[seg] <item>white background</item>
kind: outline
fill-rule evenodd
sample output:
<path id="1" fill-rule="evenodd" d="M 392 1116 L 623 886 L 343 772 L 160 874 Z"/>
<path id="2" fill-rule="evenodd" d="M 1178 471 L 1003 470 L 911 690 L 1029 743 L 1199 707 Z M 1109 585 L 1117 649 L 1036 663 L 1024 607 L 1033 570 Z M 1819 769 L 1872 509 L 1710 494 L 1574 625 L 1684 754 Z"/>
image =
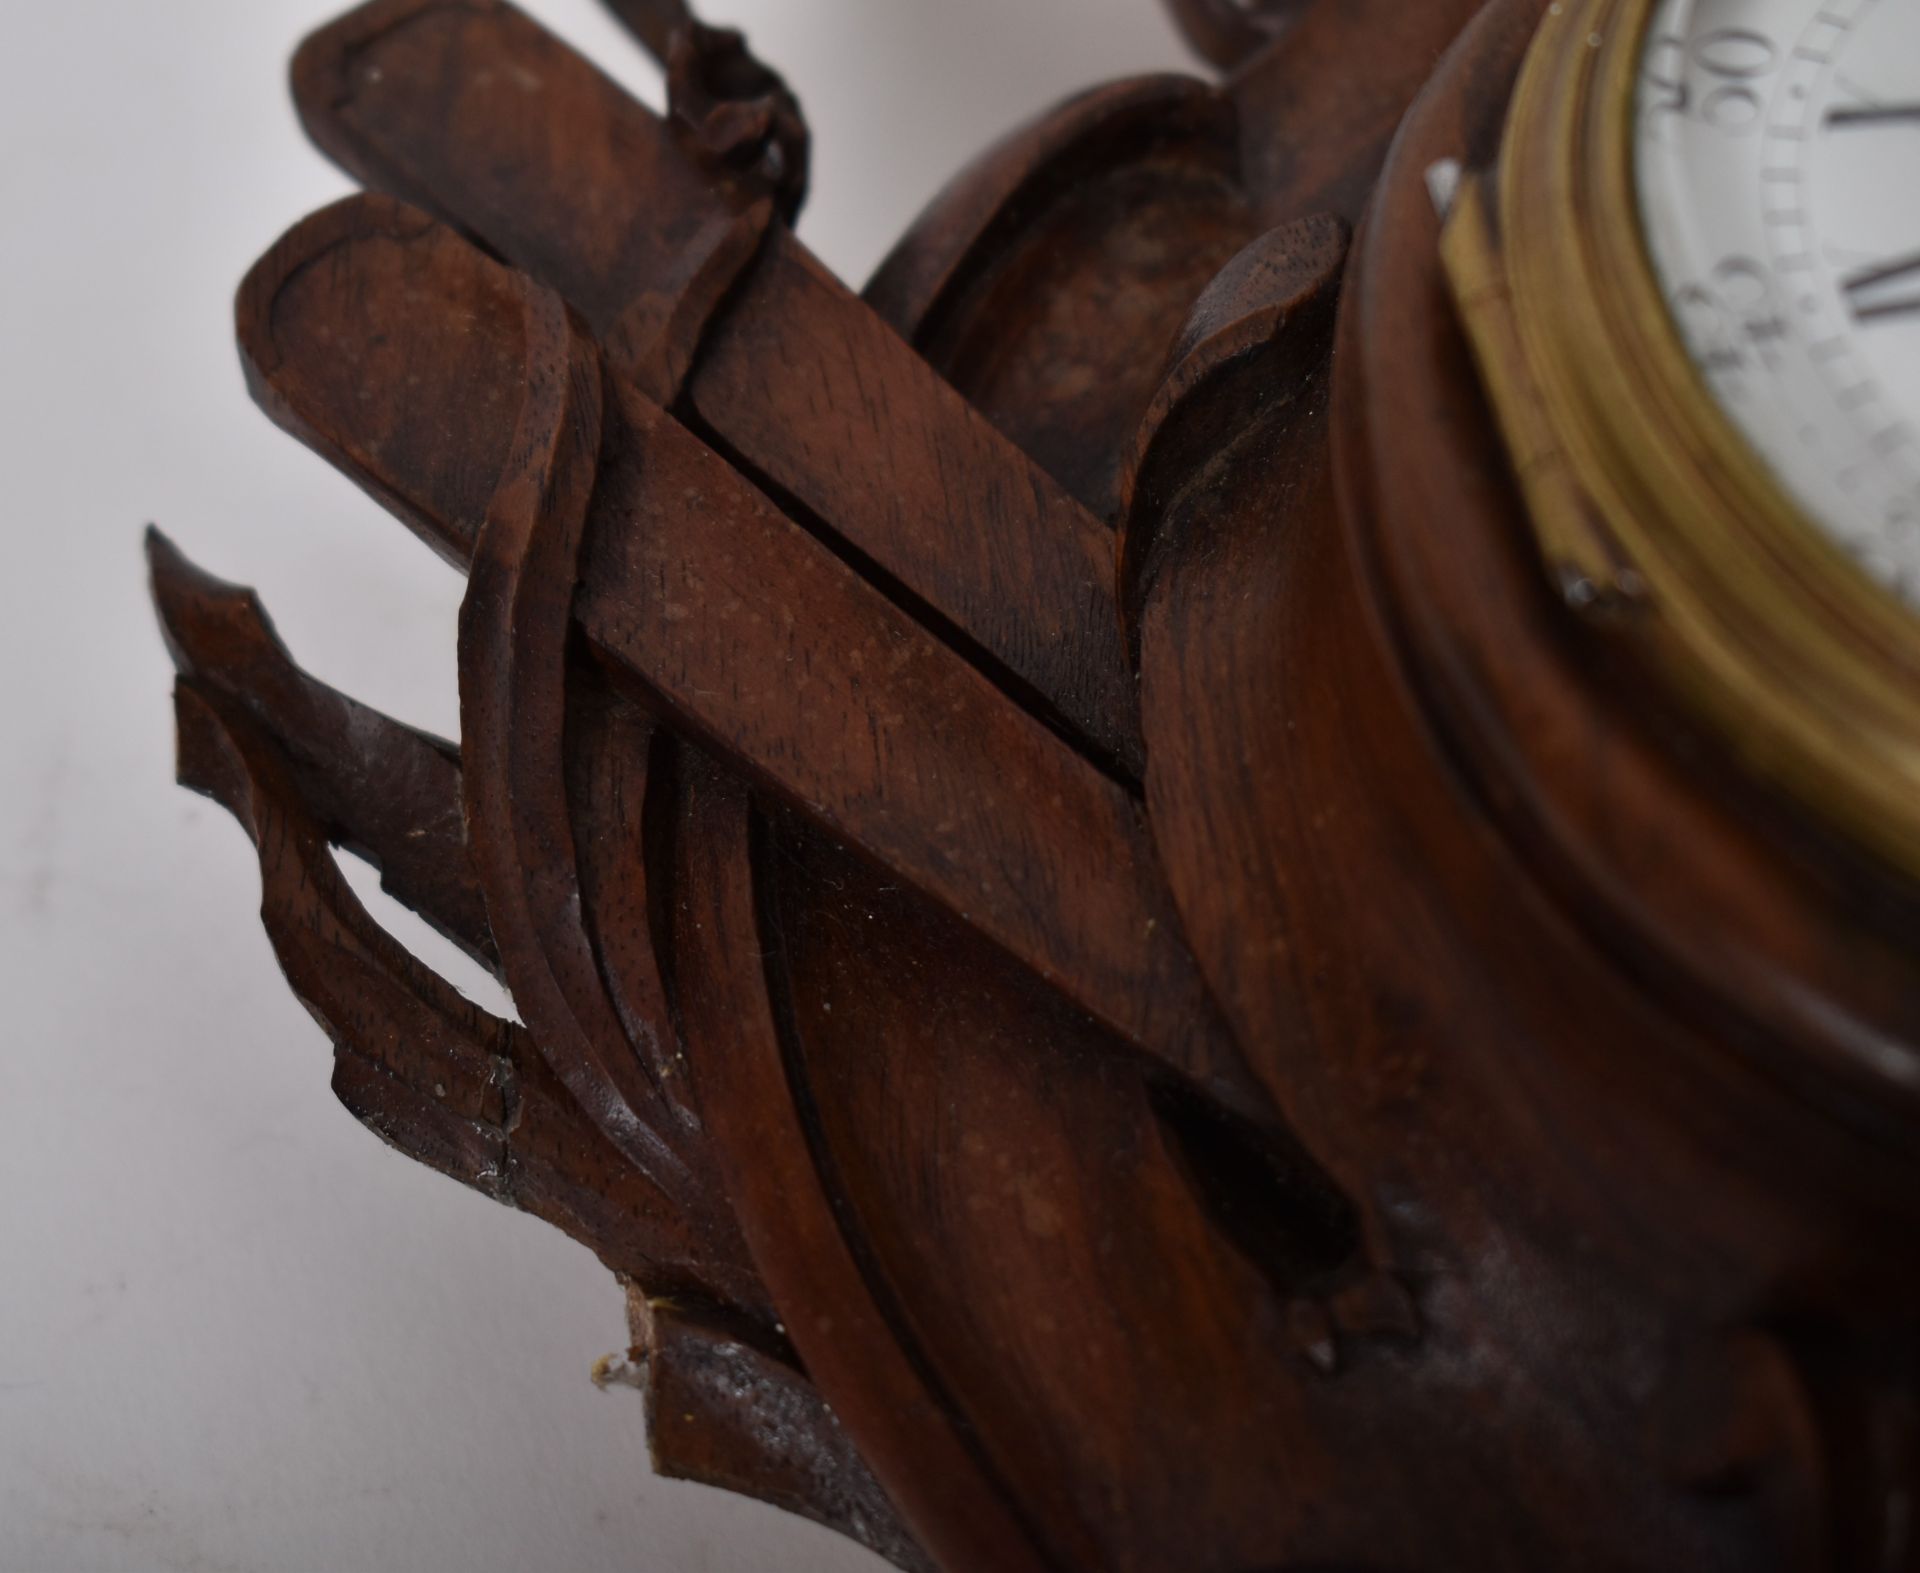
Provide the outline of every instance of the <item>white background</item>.
<path id="1" fill-rule="evenodd" d="M 294 653 L 314 672 L 400 717 L 452 735 L 457 576 L 249 406 L 231 345 L 230 293 L 247 263 L 293 220 L 346 188 L 301 138 L 284 95 L 284 59 L 329 0 L 0 0 L 0 999 L 0 1573 L 148 1570 L 774 1570 L 815 1573 L 880 1565 L 837 1537 L 763 1507 L 648 1475 L 639 1396 L 591 1388 L 590 1363 L 625 1343 L 620 1293 L 585 1250 L 390 1153 L 331 1101 L 329 1046 L 284 988 L 257 922 L 254 854 L 236 824 L 171 784 L 170 672 L 145 601 L 139 526 L 153 518 L 211 571 L 259 587 Z M 1153 0 L 734 0 L 707 19 L 738 22 L 799 90 L 816 132 L 816 191 L 800 231 L 841 275 L 858 282 L 946 176 L 993 137 L 1082 84 L 1187 62 Z M 531 0 L 528 8 L 656 102 L 658 81 L 592 0 Z"/>

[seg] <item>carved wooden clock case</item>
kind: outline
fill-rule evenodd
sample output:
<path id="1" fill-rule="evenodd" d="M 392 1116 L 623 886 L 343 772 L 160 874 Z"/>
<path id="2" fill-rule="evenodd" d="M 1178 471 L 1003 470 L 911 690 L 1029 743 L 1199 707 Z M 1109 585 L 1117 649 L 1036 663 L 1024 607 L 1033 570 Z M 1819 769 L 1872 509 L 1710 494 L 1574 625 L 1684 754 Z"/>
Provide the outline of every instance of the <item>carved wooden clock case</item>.
<path id="1" fill-rule="evenodd" d="M 238 296 L 240 349 L 258 401 L 466 572 L 458 745 L 412 732 L 305 675 L 251 598 L 150 540 L 156 599 L 177 666 L 181 780 L 227 805 L 259 845 L 264 921 L 292 986 L 334 1042 L 337 1097 L 393 1146 L 582 1239 L 625 1283 L 657 1467 L 808 1513 L 911 1569 L 1888 1569 L 1920 1566 L 1912 1504 L 1920 1479 L 1920 933 L 1911 865 L 1684 677 L 1663 599 L 1556 577 L 1554 514 L 1540 467 L 1577 438 L 1529 388 L 1519 249 L 1533 198 L 1495 172 L 1544 145 L 1507 116 L 1522 61 L 1573 0 L 1175 0 L 1220 82 L 1161 76 L 1095 88 L 990 149 L 932 204 L 859 296 L 793 238 L 809 150 L 797 103 L 739 41 L 658 0 L 614 4 L 670 66 L 671 112 L 656 115 L 499 0 L 374 0 L 300 48 L 293 89 L 313 138 L 370 189 L 299 224 L 257 263 Z M 336 846 L 377 863 L 387 888 L 503 978 L 524 1026 L 481 1013 L 382 934 L 337 872 Z"/>

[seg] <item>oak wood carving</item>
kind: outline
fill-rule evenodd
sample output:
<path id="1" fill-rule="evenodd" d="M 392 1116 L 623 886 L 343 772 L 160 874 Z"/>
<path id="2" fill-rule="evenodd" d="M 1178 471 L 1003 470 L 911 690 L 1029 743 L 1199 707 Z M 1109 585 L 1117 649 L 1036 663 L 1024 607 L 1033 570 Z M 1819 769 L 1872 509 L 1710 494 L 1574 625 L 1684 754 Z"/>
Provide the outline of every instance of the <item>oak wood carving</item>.
<path id="1" fill-rule="evenodd" d="M 290 983 L 335 1044 L 335 1095 L 391 1145 L 582 1240 L 626 1285 L 657 1467 L 807 1513 L 911 1570 L 1920 1569 L 1920 972 L 1915 893 L 1825 843 L 1655 702 L 1607 640 L 1569 625 L 1531 557 L 1514 485 L 1440 277 L 1429 165 L 1487 160 L 1540 0 L 1170 0 L 1219 82 L 1161 76 L 1095 88 L 994 147 L 935 200 L 860 295 L 835 280 L 792 234 L 810 159 L 799 105 L 739 39 L 666 0 L 609 0 L 669 69 L 669 112 L 650 111 L 501 0 L 373 0 L 299 49 L 293 91 L 313 139 L 369 189 L 298 224 L 249 273 L 238 298 L 239 345 L 257 401 L 466 573 L 458 744 L 389 721 L 299 669 L 254 599 L 149 537 L 155 599 L 178 673 L 180 780 L 229 807 L 259 846 L 263 918 Z M 387 889 L 503 979 L 524 1026 L 479 1011 L 384 935 L 337 872 L 336 848 L 375 863 Z"/>

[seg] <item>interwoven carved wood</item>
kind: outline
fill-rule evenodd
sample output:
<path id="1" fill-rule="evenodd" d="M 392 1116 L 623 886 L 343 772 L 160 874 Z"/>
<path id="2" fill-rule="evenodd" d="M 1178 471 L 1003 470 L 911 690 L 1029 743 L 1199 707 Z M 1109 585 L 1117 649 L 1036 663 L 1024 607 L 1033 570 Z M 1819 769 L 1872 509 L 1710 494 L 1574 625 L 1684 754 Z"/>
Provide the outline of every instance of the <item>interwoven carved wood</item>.
<path id="1" fill-rule="evenodd" d="M 466 572 L 457 745 L 389 721 L 300 670 L 252 597 L 150 540 L 156 599 L 176 664 L 181 780 L 227 805 L 259 846 L 263 918 L 290 983 L 336 1045 L 335 1094 L 391 1145 L 581 1239 L 626 1283 L 659 1468 L 754 1494 L 842 1529 L 907 1569 L 1887 1568 L 1919 1565 L 1903 1507 L 1917 1484 L 1914 1109 L 1858 1092 L 1845 1056 L 1860 1032 L 1911 1045 L 1919 1006 L 1911 950 L 1639 704 L 1630 675 L 1556 618 L 1437 271 L 1430 164 L 1486 158 L 1539 0 L 1178 0 L 1173 9 L 1226 82 L 1162 76 L 1097 87 L 997 145 L 938 197 L 859 295 L 794 238 L 810 153 L 796 100 L 741 42 L 666 1 L 611 3 L 670 68 L 670 113 L 651 112 L 499 0 L 373 0 L 302 46 L 293 88 L 313 139 L 367 187 L 275 243 L 239 291 L 239 345 L 258 402 Z M 525 1026 L 479 1011 L 385 936 L 339 875 L 335 848 L 370 859 L 389 891 L 503 979 Z"/>

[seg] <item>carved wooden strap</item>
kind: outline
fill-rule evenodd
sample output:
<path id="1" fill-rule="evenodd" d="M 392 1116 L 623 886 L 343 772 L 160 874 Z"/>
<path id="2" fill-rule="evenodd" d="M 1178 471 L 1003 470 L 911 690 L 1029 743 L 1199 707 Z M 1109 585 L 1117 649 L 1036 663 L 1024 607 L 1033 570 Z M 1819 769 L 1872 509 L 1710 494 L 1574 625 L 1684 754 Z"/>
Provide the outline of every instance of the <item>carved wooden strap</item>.
<path id="1" fill-rule="evenodd" d="M 1110 534 L 947 388 L 780 227 L 706 336 L 699 331 L 751 251 L 741 229 L 762 199 L 715 183 L 664 122 L 506 5 L 403 0 L 362 9 L 309 40 L 295 65 L 296 100 L 315 139 L 362 180 L 440 214 L 555 290 L 584 317 L 618 373 L 663 404 L 684 375 L 690 405 L 726 450 L 802 504 L 837 547 L 878 568 L 909 607 L 926 610 L 991 660 L 1050 717 L 1129 773 L 1138 769 L 1137 723 L 1113 603 Z M 554 143 L 546 124 L 560 106 L 619 174 Z M 635 322 L 681 324 L 665 357 Z M 537 93 L 510 86 L 530 71 Z M 445 84 L 439 94 L 418 91 L 421 81 Z"/>
<path id="2" fill-rule="evenodd" d="M 671 416 L 615 383 L 588 515 L 576 617 L 591 643 L 699 734 L 992 938 L 1140 1047 L 1255 1112 L 1264 1104 L 1223 1035 L 1178 933 L 1134 800 L 797 526 Z M 264 399 L 282 422 L 340 462 L 450 555 L 466 560 L 495 506 L 495 483 L 566 434 L 556 399 L 590 373 L 591 351 L 555 330 L 543 355 L 529 339 L 516 278 L 443 230 L 381 199 L 352 199 L 298 229 L 254 271 L 243 291 L 242 345 Z M 463 429 L 458 459 L 408 441 L 414 400 L 475 399 L 486 415 Z M 314 381 L 302 345 L 324 339 L 335 384 Z M 742 675 L 737 662 L 750 650 L 761 669 Z M 555 574 L 546 593 L 563 592 L 573 578 Z M 515 416 L 524 389 L 537 413 Z"/>

